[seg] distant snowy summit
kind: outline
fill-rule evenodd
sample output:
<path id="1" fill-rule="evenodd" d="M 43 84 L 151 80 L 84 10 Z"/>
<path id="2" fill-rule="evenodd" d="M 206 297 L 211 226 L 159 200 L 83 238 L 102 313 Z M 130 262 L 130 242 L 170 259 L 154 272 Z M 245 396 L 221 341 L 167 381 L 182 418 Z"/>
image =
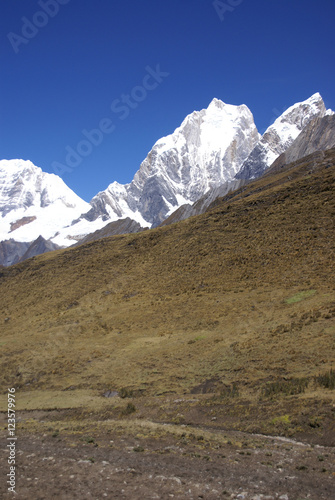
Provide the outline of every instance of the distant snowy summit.
<path id="1" fill-rule="evenodd" d="M 0 160 L 0 241 L 11 239 L 20 242 L 33 242 L 39 235 L 57 245 L 69 246 L 86 236 L 116 220 L 130 218 L 144 227 L 156 227 L 184 203 L 192 204 L 209 192 L 229 182 L 234 186 L 234 179 L 247 179 L 259 176 L 286 150 L 313 119 L 333 114 L 332 110 L 326 110 L 321 94 L 317 93 L 308 99 L 289 108 L 260 136 L 255 125 L 252 113 L 246 105 L 237 106 L 226 104 L 218 99 L 213 99 L 208 108 L 191 113 L 173 133 L 157 141 L 136 173 L 132 182 L 124 185 L 114 182 L 104 191 L 97 194 L 88 204 L 71 191 L 57 175 L 45 173 L 29 161 L 17 160 Z"/>
<path id="2" fill-rule="evenodd" d="M 53 174 L 45 173 L 31 161 L 18 160 L 0 160 L 0 241 L 11 238 L 21 242 L 30 242 L 36 239 L 41 235 L 46 239 L 55 238 L 58 233 L 71 224 L 74 219 L 89 210 L 90 206 L 72 191 L 61 178 Z M 71 244 L 70 239 L 66 243 Z"/>
<path id="3" fill-rule="evenodd" d="M 123 186 L 115 181 L 104 191 L 97 194 L 91 201 L 92 209 L 88 215 L 91 221 L 99 217 L 116 218 L 130 217 L 145 226 L 156 227 L 181 205 L 195 202 L 210 190 L 236 178 L 250 178 L 261 174 L 281 154 L 288 148 L 307 124 L 317 116 L 324 116 L 327 112 L 320 93 L 316 93 L 308 99 L 289 108 L 260 136 L 256 128 L 253 116 L 248 107 L 244 105 L 237 106 L 226 104 L 215 97 L 208 108 L 191 113 L 172 134 L 157 141 L 141 165 L 132 182 Z"/>
<path id="4" fill-rule="evenodd" d="M 132 182 L 124 185 L 114 182 L 104 191 L 97 194 L 91 201 L 92 209 L 90 215 L 92 219 L 100 216 L 115 217 L 123 217 L 128 216 L 147 226 L 157 226 L 171 213 L 182 204 L 195 201 L 207 191 L 233 178 L 260 138 L 251 112 L 245 105 L 237 106 L 228 105 L 215 98 L 206 110 L 196 111 L 186 117 L 180 126 L 172 134 L 157 141 L 141 165 Z"/>
<path id="5" fill-rule="evenodd" d="M 307 100 L 296 104 L 290 107 L 279 117 L 275 121 L 265 132 L 259 142 L 249 156 L 242 165 L 236 177 L 240 179 L 248 179 L 260 176 L 276 159 L 276 158 L 287 150 L 302 131 L 314 118 L 323 116 L 334 113 L 331 109 L 327 110 L 320 94 L 316 93 Z"/>

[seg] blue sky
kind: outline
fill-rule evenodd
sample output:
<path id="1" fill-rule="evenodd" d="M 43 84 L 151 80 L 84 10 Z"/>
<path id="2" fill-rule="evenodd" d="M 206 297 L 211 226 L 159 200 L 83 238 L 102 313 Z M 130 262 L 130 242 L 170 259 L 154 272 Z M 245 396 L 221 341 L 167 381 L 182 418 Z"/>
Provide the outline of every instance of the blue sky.
<path id="1" fill-rule="evenodd" d="M 335 5 L 334 0 L 217 0 L 216 9 L 212 0 L 2 0 L 0 22 L 1 43 L 0 48 L 1 71 L 0 88 L 0 159 L 27 158 L 47 172 L 57 171 L 74 191 L 87 201 L 115 180 L 121 183 L 129 182 L 157 139 L 174 131 L 188 113 L 207 107 L 214 96 L 230 104 L 246 104 L 253 112 L 257 128 L 262 132 L 289 106 L 319 91 L 328 107 L 335 109 L 335 37 L 334 33 Z"/>

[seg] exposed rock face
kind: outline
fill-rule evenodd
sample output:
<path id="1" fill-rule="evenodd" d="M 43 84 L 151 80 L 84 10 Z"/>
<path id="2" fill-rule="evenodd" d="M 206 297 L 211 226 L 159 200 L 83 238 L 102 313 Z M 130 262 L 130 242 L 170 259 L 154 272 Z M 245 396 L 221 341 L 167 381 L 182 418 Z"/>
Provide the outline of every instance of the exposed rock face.
<path id="1" fill-rule="evenodd" d="M 316 151 L 322 151 L 334 148 L 335 146 L 335 115 L 326 115 L 328 116 L 318 117 L 312 120 L 287 150 L 277 158 L 271 167 L 279 167 L 297 160 L 313 153 Z"/>
<path id="2" fill-rule="evenodd" d="M 45 240 L 42 236 L 39 236 L 35 241 L 31 243 L 31 244 L 25 253 L 19 261 L 23 261 L 29 258 L 45 253 L 56 250 L 60 248 L 49 240 Z"/>
<path id="3" fill-rule="evenodd" d="M 186 204 L 181 206 L 162 223 L 161 226 L 168 225 L 172 223 L 178 222 L 192 216 L 199 215 L 205 212 L 216 199 L 225 196 L 230 192 L 238 189 L 248 182 L 247 180 L 243 179 L 228 181 L 222 185 L 207 192 L 203 197 L 198 200 L 192 205 Z"/>
<path id="4" fill-rule="evenodd" d="M 305 101 L 294 105 L 287 109 L 266 131 L 259 142 L 249 156 L 242 165 L 240 170 L 235 177 L 238 179 L 247 179 L 259 177 L 275 160 L 278 156 L 286 151 L 304 128 L 316 117 L 322 117 L 328 114 L 332 114 L 331 110 L 326 110 L 321 94 L 317 93 Z"/>
<path id="5" fill-rule="evenodd" d="M 196 111 L 186 117 L 181 126 L 176 129 L 174 133 L 157 141 L 130 184 L 122 185 L 116 182 L 112 183 L 106 190 L 97 194 L 91 201 L 92 209 L 83 217 L 90 221 L 100 218 L 104 220 L 113 219 L 127 216 L 137 221 L 143 226 L 156 226 L 160 224 L 183 205 L 191 205 L 208 193 L 234 179 L 247 179 L 259 176 L 268 168 L 278 156 L 286 150 L 314 117 L 321 117 L 332 112 L 327 111 L 321 96 L 317 93 L 305 101 L 290 107 L 267 130 L 261 138 L 256 129 L 251 112 L 246 106 L 234 106 L 228 105 L 217 99 L 213 100 L 207 109 Z M 186 206 L 173 216 L 173 220 L 186 217 L 195 212 Z"/>
<path id="6" fill-rule="evenodd" d="M 32 216 L 30 217 L 24 217 L 14 222 L 10 223 L 10 232 L 12 232 L 24 225 L 34 221 L 35 219 L 36 221 L 36 216 Z"/>
<path id="7" fill-rule="evenodd" d="M 266 173 L 307 156 L 317 151 L 324 151 L 335 147 L 335 114 L 331 113 L 329 109 L 325 114 L 321 104 L 320 106 L 323 116 L 318 116 L 312 118 L 293 142 L 290 147 L 275 160 L 271 166 L 267 168 Z M 245 183 L 251 180 L 240 178 L 239 180 L 227 182 L 218 188 L 211 190 L 199 200 L 192 205 L 184 205 L 179 208 L 161 224 L 166 225 L 204 212 L 213 202 L 217 198 L 226 196 L 229 192 L 240 188 Z M 266 158 L 266 150 L 261 148 L 264 143 L 264 135 L 261 142 L 255 148 L 249 158 L 259 155 L 254 165 L 260 166 L 262 162 L 262 158 Z M 261 173 L 265 173 L 262 164 Z M 254 170 L 255 175 L 259 176 L 260 172 L 256 175 L 257 170 Z M 274 137 L 274 133 L 272 132 L 270 136 Z"/>
<path id="8" fill-rule="evenodd" d="M 3 265 L 5 267 L 12 265 L 20 261 L 22 257 L 30 246 L 30 242 L 18 242 L 13 239 L 8 240 L 0 242 L 0 265 Z"/>
<path id="9" fill-rule="evenodd" d="M 0 265 L 6 267 L 23 261 L 31 257 L 61 248 L 54 244 L 50 241 L 45 240 L 41 235 L 33 242 L 18 242 L 13 239 L 8 240 L 0 242 Z"/>
<path id="10" fill-rule="evenodd" d="M 93 209 L 87 216 L 105 215 L 106 211 L 119 217 L 126 214 L 145 225 L 157 226 L 172 212 L 183 203 L 193 203 L 207 192 L 234 178 L 242 163 L 260 139 L 251 112 L 245 105 L 237 106 L 228 105 L 215 98 L 206 110 L 196 111 L 187 116 L 179 128 L 172 134 L 157 141 L 130 184 L 124 185 L 113 183 L 104 191 L 95 196 L 91 202 Z"/>
<path id="11" fill-rule="evenodd" d="M 17 241 L 31 243 L 41 235 L 46 239 L 52 239 L 60 231 L 83 213 L 89 211 L 90 205 L 77 196 L 58 176 L 46 173 L 29 161 L 19 160 L 0 160 L 0 241 L 12 237 Z"/>
<path id="12" fill-rule="evenodd" d="M 96 231 L 93 233 L 88 235 L 78 242 L 75 246 L 98 240 L 105 237 L 112 236 L 120 234 L 125 234 L 136 233 L 145 230 L 138 222 L 136 222 L 129 218 L 128 218 L 115 221 L 108 224 L 101 229 Z"/>
<path id="13" fill-rule="evenodd" d="M 334 115 L 331 109 L 327 111 L 320 95 L 315 93 L 312 97 L 291 107 L 269 127 L 262 137 L 258 134 L 251 111 L 244 105 L 238 106 L 228 105 L 217 99 L 213 99 L 208 108 L 191 113 L 173 133 L 157 141 L 136 173 L 132 182 L 125 185 L 114 182 L 93 198 L 88 205 L 70 190 L 58 176 L 45 173 L 29 161 L 17 160 L 0 160 L 0 241 L 12 238 L 9 243 L 4 242 L 2 250 L 2 260 L 8 264 L 20 260 L 33 242 L 41 236 L 44 240 L 37 242 L 27 255 L 33 255 L 37 248 L 44 252 L 50 247 L 42 241 L 50 240 L 53 245 L 66 247 L 78 242 L 89 241 L 86 236 L 95 232 L 94 238 L 127 232 L 136 232 L 142 228 L 158 226 L 164 222 L 169 223 L 202 213 L 217 197 L 225 195 L 251 178 L 259 176 L 282 154 L 287 153 L 280 161 L 287 162 L 316 150 L 334 146 L 333 131 Z M 292 150 L 288 150 L 302 131 L 303 133 Z M 29 244 L 15 248 L 14 242 Z"/>

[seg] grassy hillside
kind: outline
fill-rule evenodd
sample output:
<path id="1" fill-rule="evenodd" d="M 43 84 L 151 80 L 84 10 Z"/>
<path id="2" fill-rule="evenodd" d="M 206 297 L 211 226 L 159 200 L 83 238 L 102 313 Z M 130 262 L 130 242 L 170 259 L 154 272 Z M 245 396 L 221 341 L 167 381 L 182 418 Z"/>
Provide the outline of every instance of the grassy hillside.
<path id="1" fill-rule="evenodd" d="M 334 434 L 334 373 L 335 363 L 334 200 L 335 150 L 315 155 L 273 172 L 219 201 L 207 213 L 170 226 L 135 234 L 107 238 L 75 248 L 46 254 L 0 271 L 1 388 L 17 387 L 19 409 L 72 408 L 77 419 L 93 413 L 100 418 L 146 418 L 157 421 L 205 425 L 299 436 L 314 435 L 321 441 Z M 102 396 L 108 391 L 116 391 L 120 396 L 109 398 Z M 5 405 L 5 395 L 0 402 Z"/>

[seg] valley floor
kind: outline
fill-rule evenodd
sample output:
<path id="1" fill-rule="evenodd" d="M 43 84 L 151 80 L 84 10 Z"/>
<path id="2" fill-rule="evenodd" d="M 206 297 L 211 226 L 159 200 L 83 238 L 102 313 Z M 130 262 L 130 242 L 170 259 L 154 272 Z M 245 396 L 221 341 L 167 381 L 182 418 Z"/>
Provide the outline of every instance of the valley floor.
<path id="1" fill-rule="evenodd" d="M 90 420 L 77 420 L 73 410 L 21 412 L 16 447 L 16 498 L 20 500 L 79 499 L 197 499 L 292 500 L 330 500 L 334 498 L 335 473 L 334 469 L 335 447 L 316 445 L 280 437 L 275 437 L 187 425 L 156 424 L 146 420 L 134 419 L 96 421 L 93 413 Z M 1 431 L 3 442 L 0 460 L 1 478 L 5 477 L 8 469 L 5 431 Z M 13 493 L 6 491 L 6 484 L 2 479 L 0 496 L 5 499 L 14 498 Z M 1 413 L 2 425 L 5 415 Z"/>
<path id="2" fill-rule="evenodd" d="M 308 158 L 264 177 L 220 201 L 205 214 L 168 226 L 137 234 L 106 238 L 71 249 L 45 254 L 0 271 L 0 434 L 3 438 L 0 455 L 0 498 L 14 498 L 5 488 L 8 471 L 7 423 L 8 392 L 15 393 L 16 425 L 16 496 L 19 500 L 74 499 L 155 499 L 334 500 L 335 417 L 335 227 L 334 222 L 335 150 Z"/>

